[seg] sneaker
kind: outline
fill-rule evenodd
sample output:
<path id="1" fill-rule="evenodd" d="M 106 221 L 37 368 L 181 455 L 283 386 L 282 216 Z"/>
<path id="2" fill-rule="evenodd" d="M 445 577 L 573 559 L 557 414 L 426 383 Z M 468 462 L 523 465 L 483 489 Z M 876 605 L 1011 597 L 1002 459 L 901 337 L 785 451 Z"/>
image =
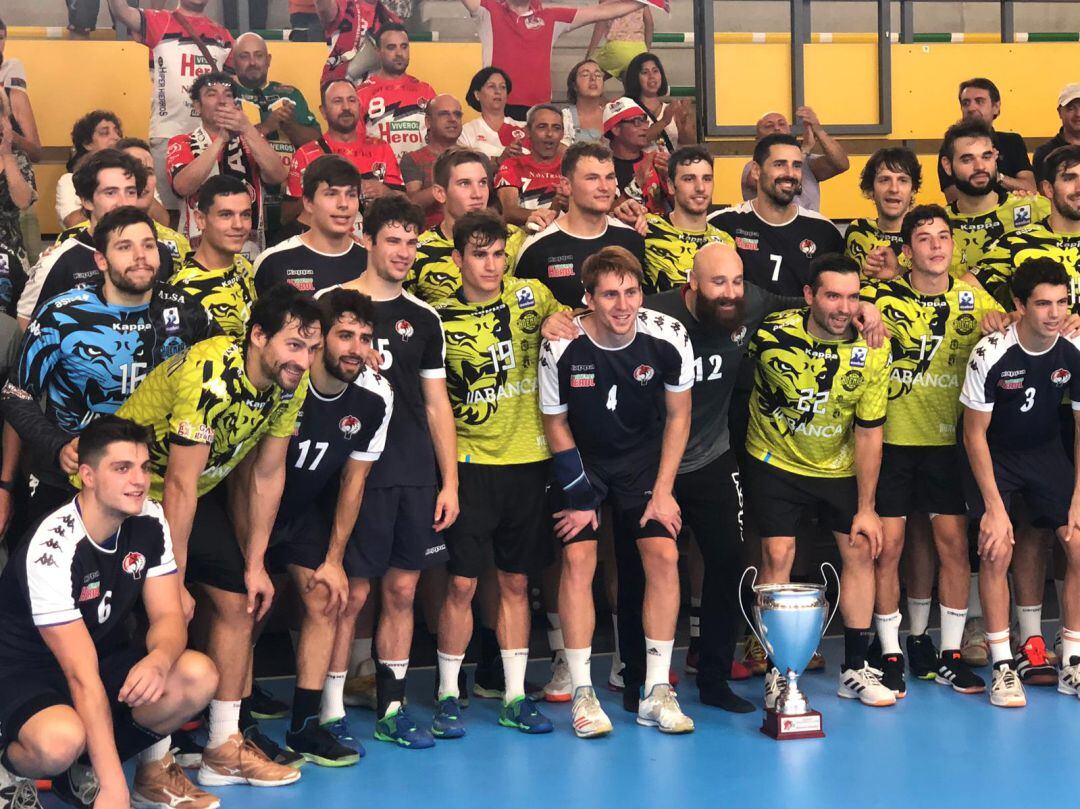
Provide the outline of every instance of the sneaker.
<path id="1" fill-rule="evenodd" d="M 282 719 L 288 716 L 290 705 L 272 696 L 259 685 L 257 681 L 253 681 L 252 692 L 250 698 L 250 712 L 253 717 L 260 720 Z"/>
<path id="2" fill-rule="evenodd" d="M 753 674 L 749 668 L 742 662 L 736 660 L 732 662 L 729 680 L 736 681 L 746 680 L 753 676 Z"/>
<path id="3" fill-rule="evenodd" d="M 572 698 L 572 685 L 569 672 L 564 653 L 560 650 L 554 653 L 551 666 L 552 676 L 550 680 L 543 688 L 544 700 L 550 702 L 569 702 Z"/>
<path id="4" fill-rule="evenodd" d="M 172 747 L 171 752 L 176 763 L 184 769 L 197 769 L 201 766 L 203 749 L 202 745 L 198 744 L 190 732 L 180 730 L 174 732 L 171 736 Z"/>
<path id="5" fill-rule="evenodd" d="M 342 717 L 335 720 L 320 724 L 326 730 L 343 746 L 351 749 L 356 752 L 358 757 L 362 758 L 365 754 L 365 750 L 361 743 L 352 734 L 346 718 Z"/>
<path id="6" fill-rule="evenodd" d="M 274 763 L 289 767 L 298 768 L 304 764 L 304 756 L 281 747 L 272 739 L 262 732 L 257 724 L 243 730 L 243 736 L 251 741 L 268 759 Z"/>
<path id="7" fill-rule="evenodd" d="M 991 702 L 994 706 L 1010 708 L 1022 707 L 1026 706 L 1026 698 L 1021 679 L 1011 665 L 1005 663 L 994 667 L 992 675 L 991 696 Z"/>
<path id="8" fill-rule="evenodd" d="M 692 641 L 689 649 L 688 649 L 685 661 L 684 670 L 687 675 L 695 675 L 698 673 L 699 653 L 695 645 Z"/>
<path id="9" fill-rule="evenodd" d="M 934 680 L 937 674 L 939 663 L 939 655 L 931 637 L 927 632 L 919 635 L 908 635 L 906 643 L 908 666 L 913 677 L 925 680 Z"/>
<path id="10" fill-rule="evenodd" d="M 811 659 L 807 665 L 805 671 L 821 671 L 825 670 L 826 666 L 825 658 L 820 651 L 815 651 Z"/>
<path id="11" fill-rule="evenodd" d="M 623 675 L 625 668 L 625 664 L 621 664 L 617 671 L 613 665 L 609 673 L 607 683 L 607 687 L 610 691 L 617 692 L 622 692 L 625 686 Z"/>
<path id="12" fill-rule="evenodd" d="M 345 744 L 326 726 L 321 726 L 314 717 L 306 721 L 300 731 L 295 732 L 287 731 L 285 737 L 288 750 L 300 755 L 307 761 L 323 767 L 342 767 L 354 765 L 359 761 L 361 754 L 357 748 Z"/>
<path id="13" fill-rule="evenodd" d="M 866 658 L 866 662 L 874 668 L 883 669 L 883 654 L 882 647 L 879 636 L 875 633 L 867 649 Z"/>
<path id="14" fill-rule="evenodd" d="M 781 674 L 777 668 L 773 667 L 765 676 L 765 689 L 764 704 L 766 709 L 771 710 L 775 708 L 776 702 L 779 697 L 787 687 L 787 680 Z"/>
<path id="15" fill-rule="evenodd" d="M 699 677 L 698 685 L 699 691 L 699 699 L 702 704 L 713 706 L 732 713 L 751 713 L 756 709 L 751 702 L 734 693 L 727 681 L 720 680 L 702 683 Z"/>
<path id="16" fill-rule="evenodd" d="M 273 762 L 251 739 L 237 733 L 216 748 L 204 748 L 202 764 L 198 772 L 198 783 L 203 786 L 222 786 L 236 784 L 246 784 L 259 787 L 277 787 L 294 783 L 302 777 L 298 769 Z"/>
<path id="17" fill-rule="evenodd" d="M 745 639 L 744 646 L 744 653 L 743 658 L 740 662 L 750 671 L 752 675 L 761 675 L 765 674 L 768 667 L 766 652 L 756 637 L 750 635 Z"/>
<path id="18" fill-rule="evenodd" d="M 432 733 L 427 729 L 421 727 L 411 718 L 404 705 L 395 712 L 378 720 L 375 725 L 374 738 L 381 741 L 390 742 L 409 749 L 425 749 L 433 747 L 435 743 Z"/>
<path id="19" fill-rule="evenodd" d="M 33 780 L 16 776 L 0 766 L 0 806 L 4 809 L 43 809 Z"/>
<path id="20" fill-rule="evenodd" d="M 935 681 L 938 685 L 951 686 L 957 693 L 981 693 L 985 691 L 985 681 L 973 672 L 963 660 L 961 653 L 957 650 L 944 650 L 940 656 Z"/>
<path id="21" fill-rule="evenodd" d="M 137 809 L 175 809 L 179 807 L 186 809 L 217 809 L 221 802 L 216 796 L 206 792 L 191 782 L 171 754 L 158 761 L 142 765 L 136 770 L 131 796 L 131 805 Z"/>
<path id="22" fill-rule="evenodd" d="M 593 686 L 581 686 L 575 692 L 571 711 L 572 727 L 578 738 L 594 738 L 604 736 L 612 732 L 613 727 L 609 718 L 601 707 Z"/>
<path id="23" fill-rule="evenodd" d="M 499 724 L 505 727 L 513 728 L 527 734 L 540 734 L 552 732 L 553 726 L 550 720 L 540 712 L 533 700 L 527 696 L 521 696 L 507 704 L 503 704 L 500 708 L 498 720 Z"/>
<path id="24" fill-rule="evenodd" d="M 976 668 L 986 666 L 989 661 L 989 646 L 985 633 L 985 623 L 981 617 L 969 619 L 965 626 L 960 650 L 962 659 L 965 664 Z"/>
<path id="25" fill-rule="evenodd" d="M 436 738 L 445 739 L 462 738 L 466 731 L 461 715 L 461 710 L 458 699 L 452 696 L 448 696 L 442 699 L 438 700 L 431 724 L 431 732 Z"/>
<path id="26" fill-rule="evenodd" d="M 476 696 L 483 699 L 502 699 L 505 687 L 504 675 L 501 663 L 487 667 L 478 664 L 475 670 L 472 693 Z"/>
<path id="27" fill-rule="evenodd" d="M 1063 665 L 1058 675 L 1058 692 L 1063 694 L 1080 697 L 1080 657 L 1074 655 L 1067 665 Z"/>
<path id="28" fill-rule="evenodd" d="M 840 673 L 838 696 L 847 699 L 857 699 L 866 705 L 874 707 L 887 707 L 895 704 L 897 698 L 892 691 L 882 683 L 883 672 L 864 663 L 861 669 L 845 669 Z"/>
<path id="29" fill-rule="evenodd" d="M 1026 640 L 1019 650 L 1014 660 L 1014 667 L 1022 682 L 1029 685 L 1043 686 L 1056 684 L 1058 680 L 1057 673 L 1049 661 L 1045 641 L 1041 636 L 1032 636 Z"/>
<path id="30" fill-rule="evenodd" d="M 657 684 L 640 702 L 637 718 L 638 725 L 658 728 L 662 733 L 673 734 L 681 734 L 693 732 L 695 726 L 693 720 L 684 714 L 677 700 L 677 695 L 669 684 Z"/>
<path id="31" fill-rule="evenodd" d="M 896 699 L 903 699 L 906 695 L 905 664 L 903 654 L 891 653 L 883 656 L 881 669 L 882 673 L 881 681 L 894 695 Z"/>
<path id="32" fill-rule="evenodd" d="M 73 763 L 67 771 L 56 776 L 52 780 L 51 793 L 66 804 L 84 809 L 92 809 L 99 791 L 99 784 L 96 776 L 92 768 L 78 763 Z"/>
<path id="33" fill-rule="evenodd" d="M 344 688 L 343 702 L 346 706 L 363 708 L 374 711 L 376 706 L 375 679 L 374 675 L 359 675 L 347 679 Z"/>

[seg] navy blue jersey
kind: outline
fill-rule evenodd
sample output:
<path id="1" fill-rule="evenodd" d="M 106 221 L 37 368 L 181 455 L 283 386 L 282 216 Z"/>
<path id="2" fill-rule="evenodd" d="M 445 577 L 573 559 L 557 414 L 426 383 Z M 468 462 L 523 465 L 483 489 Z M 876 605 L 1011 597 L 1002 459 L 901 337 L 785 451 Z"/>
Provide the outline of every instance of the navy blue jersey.
<path id="1" fill-rule="evenodd" d="M 326 288 L 346 283 L 356 278 L 365 270 L 367 262 L 367 252 L 360 244 L 352 243 L 347 251 L 339 254 L 322 253 L 307 245 L 300 236 L 294 236 L 262 252 L 256 259 L 253 266 L 255 289 L 258 295 L 262 295 L 273 286 L 285 282 L 303 292 L 314 294 Z"/>

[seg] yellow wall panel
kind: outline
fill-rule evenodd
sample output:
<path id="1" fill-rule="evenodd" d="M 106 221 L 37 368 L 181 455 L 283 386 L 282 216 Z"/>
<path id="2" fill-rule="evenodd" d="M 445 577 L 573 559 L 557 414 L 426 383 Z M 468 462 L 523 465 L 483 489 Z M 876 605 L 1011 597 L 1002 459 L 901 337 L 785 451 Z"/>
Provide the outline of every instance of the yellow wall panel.
<path id="1" fill-rule="evenodd" d="M 42 233 L 59 233 L 63 228 L 56 217 L 55 206 L 55 188 L 60 177 L 66 170 L 64 163 L 42 163 L 34 166 L 35 177 L 39 194 L 39 198 L 34 207 Z"/>
<path id="2" fill-rule="evenodd" d="M 877 45 L 870 43 L 853 44 L 810 44 L 804 48 L 805 88 L 806 103 L 812 107 L 824 124 L 875 124 L 879 122 L 877 75 L 878 75 Z"/>
<path id="3" fill-rule="evenodd" d="M 717 115 L 716 125 L 731 126 L 752 124 L 766 112 L 777 111 L 791 117 L 790 48 L 782 44 L 720 44 L 715 46 L 716 57 L 714 86 Z"/>

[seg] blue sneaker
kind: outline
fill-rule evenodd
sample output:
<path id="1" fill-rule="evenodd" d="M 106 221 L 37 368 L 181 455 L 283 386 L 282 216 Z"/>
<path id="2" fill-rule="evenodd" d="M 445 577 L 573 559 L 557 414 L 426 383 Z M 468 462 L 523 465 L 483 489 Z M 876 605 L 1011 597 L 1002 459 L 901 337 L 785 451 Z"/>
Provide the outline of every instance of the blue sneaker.
<path id="1" fill-rule="evenodd" d="M 540 734 L 552 732 L 553 726 L 550 720 L 539 711 L 534 701 L 525 695 L 517 698 L 510 703 L 501 705 L 498 721 L 500 725 L 516 729 L 528 734 Z"/>
<path id="2" fill-rule="evenodd" d="M 434 738 L 428 729 L 420 727 L 407 712 L 404 706 L 394 713 L 377 720 L 374 732 L 374 736 L 377 740 L 391 742 L 410 749 L 425 749 L 435 746 Z"/>
<path id="3" fill-rule="evenodd" d="M 347 723 L 346 719 L 343 717 L 322 725 L 322 727 L 331 733 L 337 740 L 341 744 L 345 746 L 356 750 L 360 759 L 365 756 L 365 750 L 359 740 L 352 736 L 351 731 Z"/>
<path id="4" fill-rule="evenodd" d="M 462 738 L 466 732 L 464 723 L 461 717 L 461 712 L 458 697 L 448 696 L 438 701 L 432 720 L 431 731 L 434 736 L 440 739 Z"/>

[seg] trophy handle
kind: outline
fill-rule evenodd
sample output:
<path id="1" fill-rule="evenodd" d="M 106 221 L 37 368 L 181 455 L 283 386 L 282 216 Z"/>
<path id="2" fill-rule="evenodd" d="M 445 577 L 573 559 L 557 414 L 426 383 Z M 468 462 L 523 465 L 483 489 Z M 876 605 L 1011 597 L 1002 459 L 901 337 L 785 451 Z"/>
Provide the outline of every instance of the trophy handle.
<path id="1" fill-rule="evenodd" d="M 740 609 L 748 626 L 755 637 L 764 649 L 764 644 L 755 625 L 746 612 L 742 596 L 743 586 L 747 575 L 753 570 L 753 579 L 750 586 L 752 590 L 755 585 L 758 573 L 758 569 L 753 566 L 749 566 L 744 571 L 741 577 L 738 590 L 739 596 L 739 603 Z"/>
<path id="2" fill-rule="evenodd" d="M 832 571 L 832 574 L 837 586 L 837 597 L 836 602 L 822 631 L 823 636 L 833 620 L 838 609 L 840 600 L 839 595 L 840 581 L 840 577 L 834 566 L 828 562 L 823 562 L 820 567 L 823 578 L 823 582 L 826 587 L 828 586 L 828 576 L 825 574 L 827 569 Z"/>

